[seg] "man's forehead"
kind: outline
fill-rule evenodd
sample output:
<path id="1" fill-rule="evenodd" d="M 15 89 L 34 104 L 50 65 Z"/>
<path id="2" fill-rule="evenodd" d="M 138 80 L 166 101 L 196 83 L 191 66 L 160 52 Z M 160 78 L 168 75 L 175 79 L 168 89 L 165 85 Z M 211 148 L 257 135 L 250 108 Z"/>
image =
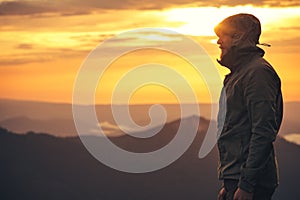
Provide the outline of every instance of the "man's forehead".
<path id="1" fill-rule="evenodd" d="M 239 31 L 229 26 L 226 26 L 222 24 L 218 24 L 220 25 L 217 25 L 214 29 L 215 32 L 218 37 L 226 35 L 234 35 L 234 34 L 239 32 Z"/>

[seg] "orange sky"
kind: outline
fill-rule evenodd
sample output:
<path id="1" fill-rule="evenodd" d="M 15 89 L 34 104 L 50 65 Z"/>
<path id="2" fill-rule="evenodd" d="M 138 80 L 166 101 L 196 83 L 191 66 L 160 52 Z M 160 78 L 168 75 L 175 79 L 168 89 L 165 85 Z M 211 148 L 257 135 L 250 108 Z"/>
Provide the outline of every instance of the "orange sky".
<path id="1" fill-rule="evenodd" d="M 270 0 L 263 4 L 258 1 L 243 1 L 246 5 L 239 5 L 237 0 L 220 1 L 216 0 L 203 3 L 195 3 L 191 0 L 183 0 L 176 4 L 169 1 L 155 3 L 147 0 L 132 2 L 134 1 L 98 1 L 90 0 L 84 1 L 72 0 L 67 3 L 59 1 L 4 1 L 0 0 L 0 44 L 2 48 L 0 52 L 0 69 L 1 91 L 0 98 L 47 101 L 54 102 L 72 102 L 72 92 L 77 73 L 81 65 L 90 52 L 101 42 L 123 32 L 137 28 L 152 27 L 168 28 L 192 38 L 204 47 L 213 61 L 219 56 L 219 51 L 213 31 L 213 27 L 224 18 L 234 13 L 247 12 L 256 15 L 261 21 L 263 28 L 263 33 L 260 41 L 272 44 L 272 48 L 265 48 L 267 58 L 281 76 L 283 92 L 285 101 L 300 101 L 299 78 L 300 70 L 297 59 L 300 51 L 299 25 L 300 17 L 300 2 Z M 102 93 L 96 92 L 96 103 L 110 103 L 113 89 L 119 78 L 127 71 L 140 65 L 154 62 L 166 65 L 177 70 L 190 82 L 196 93 L 199 102 L 209 102 L 209 94 L 201 78 L 194 77 L 193 71 L 188 70 L 188 64 L 181 59 L 163 52 L 143 51 L 124 56 L 111 65 L 98 87 L 102 87 Z M 147 85 L 138 89 L 133 95 L 130 102 L 135 103 L 176 103 L 176 97 L 168 90 L 157 85 Z M 165 35 L 165 38 L 154 38 L 155 42 L 159 42 L 159 39 L 172 41 L 174 38 Z M 229 72 L 224 68 L 217 66 L 222 76 Z M 115 45 L 132 45 L 124 39 Z M 151 38 L 150 33 L 144 37 Z M 126 87 L 122 88 L 126 94 Z"/>

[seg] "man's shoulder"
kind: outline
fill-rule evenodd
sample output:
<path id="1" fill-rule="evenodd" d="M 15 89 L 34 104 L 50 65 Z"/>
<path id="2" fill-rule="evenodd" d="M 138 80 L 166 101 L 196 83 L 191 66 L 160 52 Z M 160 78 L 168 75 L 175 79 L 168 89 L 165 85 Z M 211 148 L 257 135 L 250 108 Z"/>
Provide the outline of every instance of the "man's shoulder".
<path id="1" fill-rule="evenodd" d="M 259 58 L 253 59 L 246 68 L 244 72 L 243 81 L 246 82 L 253 82 L 251 81 L 262 82 L 268 81 L 272 82 L 274 81 L 276 82 L 280 82 L 280 79 L 277 73 L 270 63 L 265 59 L 261 57 Z"/>
<path id="2" fill-rule="evenodd" d="M 270 63 L 265 59 L 261 57 L 257 57 L 257 58 L 251 60 L 251 61 L 248 66 L 246 70 L 247 71 L 246 73 L 250 75 L 250 74 L 255 73 L 276 73 L 274 69 Z"/>

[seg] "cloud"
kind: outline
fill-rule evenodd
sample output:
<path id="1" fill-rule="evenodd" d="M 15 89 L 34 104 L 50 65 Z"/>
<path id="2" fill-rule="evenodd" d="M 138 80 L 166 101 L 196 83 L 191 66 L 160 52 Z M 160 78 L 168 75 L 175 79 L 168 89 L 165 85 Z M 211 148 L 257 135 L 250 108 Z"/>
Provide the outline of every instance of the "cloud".
<path id="1" fill-rule="evenodd" d="M 0 67 L 13 66 L 22 65 L 32 63 L 41 63 L 50 62 L 57 59 L 64 58 L 69 58 L 80 57 L 88 55 L 89 51 L 85 50 L 78 50 L 63 48 L 55 48 L 57 49 L 51 48 L 53 49 L 45 49 L 38 51 L 40 52 L 19 53 L 14 53 L 0 56 Z M 22 50 L 26 50 L 25 48 Z"/>
<path id="2" fill-rule="evenodd" d="M 84 0 L 86 1 L 78 0 L 63 1 L 57 0 L 47 0 L 49 1 L 39 0 L 32 1 L 26 0 L 4 1 L 0 2 L 0 15 L 31 15 L 45 13 L 59 13 L 63 15 L 80 15 L 89 13 L 96 10 L 101 11 L 109 9 L 112 10 L 128 9 L 145 10 L 157 10 L 170 8 L 174 7 L 189 6 L 212 6 L 216 7 L 225 6 L 233 6 L 250 4 L 260 6 L 273 6 L 277 7 L 284 6 L 300 6 L 300 2 L 296 0 L 263 0 L 265 1 L 257 0 L 204 0 L 197 2 L 193 0 L 167 0 L 163 1 L 143 0 L 139 1 L 133 0 L 115 0 L 111 1 L 103 0 Z"/>
<path id="3" fill-rule="evenodd" d="M 21 65 L 29 63 L 41 62 L 45 62 L 50 61 L 50 60 L 49 56 L 48 59 L 44 54 L 44 56 L 40 54 L 41 55 L 32 54 L 28 54 L 26 55 L 17 55 L 1 56 L 0 59 L 0 66 L 10 66 Z"/>
<path id="4" fill-rule="evenodd" d="M 294 133 L 290 134 L 283 136 L 286 141 L 287 139 L 287 141 L 295 144 L 300 145 L 300 134 L 298 133 Z"/>
<path id="5" fill-rule="evenodd" d="M 292 38 L 284 39 L 279 39 L 271 41 L 272 46 L 273 45 L 285 47 L 298 47 L 300 50 L 299 46 L 300 48 L 300 37 L 296 37 Z"/>
<path id="6" fill-rule="evenodd" d="M 50 12 L 55 12 L 56 10 L 52 8 L 54 7 L 49 7 L 44 5 L 40 2 L 19 1 L 5 1 L 0 3 L 0 15 L 25 15 L 41 13 Z"/>
<path id="7" fill-rule="evenodd" d="M 33 45 L 31 44 L 23 43 L 21 44 L 20 44 L 15 48 L 19 49 L 23 49 L 27 50 L 28 49 L 32 49 L 33 47 Z"/>
<path id="8" fill-rule="evenodd" d="M 282 31 L 300 31 L 300 26 L 294 26 L 290 27 L 280 27 L 279 29 Z"/>
<path id="9" fill-rule="evenodd" d="M 110 123 L 106 121 L 99 123 L 99 126 L 104 130 L 116 131 L 120 131 L 120 128 L 117 126 Z"/>

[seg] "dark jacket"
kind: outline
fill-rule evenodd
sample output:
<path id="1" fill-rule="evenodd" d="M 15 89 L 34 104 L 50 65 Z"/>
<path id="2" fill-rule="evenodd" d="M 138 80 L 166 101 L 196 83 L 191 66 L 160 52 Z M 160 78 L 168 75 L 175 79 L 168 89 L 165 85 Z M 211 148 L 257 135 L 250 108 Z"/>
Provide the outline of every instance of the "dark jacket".
<path id="1" fill-rule="evenodd" d="M 218 129 L 220 136 L 218 140 L 218 145 L 220 160 L 218 171 L 219 179 L 234 179 L 239 180 L 239 187 L 245 191 L 252 192 L 256 186 L 260 186 L 270 188 L 275 188 L 278 184 L 277 166 L 274 151 L 273 143 L 279 130 L 282 119 L 283 107 L 280 78 L 272 67 L 263 57 L 264 51 L 257 47 L 250 47 L 241 49 L 233 48 L 225 55 L 220 64 L 229 68 L 232 72 L 227 75 L 224 81 L 224 86 L 221 95 L 219 104 Z"/>

